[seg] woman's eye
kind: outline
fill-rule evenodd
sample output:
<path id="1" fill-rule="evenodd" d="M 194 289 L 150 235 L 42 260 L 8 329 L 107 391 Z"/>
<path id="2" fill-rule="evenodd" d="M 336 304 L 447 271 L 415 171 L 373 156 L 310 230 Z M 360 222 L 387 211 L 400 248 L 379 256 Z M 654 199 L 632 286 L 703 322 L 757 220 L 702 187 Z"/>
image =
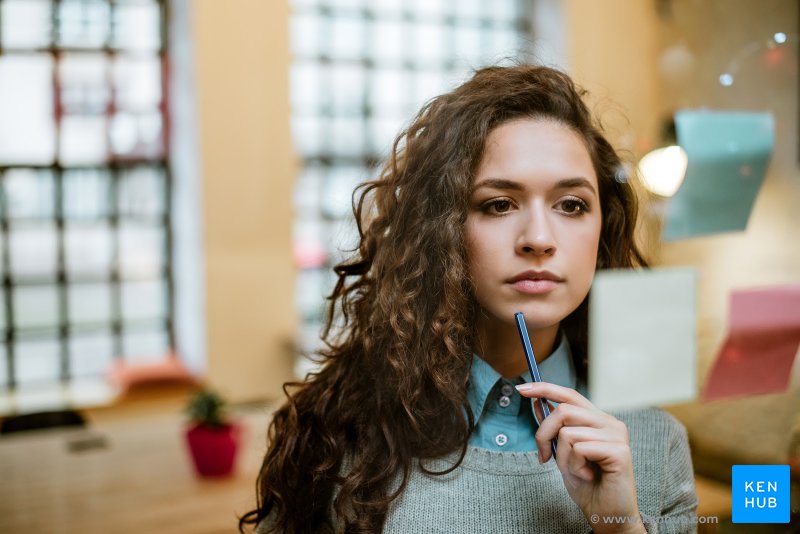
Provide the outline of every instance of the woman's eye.
<path id="1" fill-rule="evenodd" d="M 582 200 L 575 198 L 569 198 L 563 200 L 560 202 L 561 210 L 566 213 L 572 215 L 579 215 L 587 211 L 588 211 L 588 205 Z"/>
<path id="2" fill-rule="evenodd" d="M 510 200 L 501 199 L 497 199 L 488 202 L 483 205 L 483 211 L 493 214 L 499 214 L 507 212 L 511 209 L 512 205 Z"/>

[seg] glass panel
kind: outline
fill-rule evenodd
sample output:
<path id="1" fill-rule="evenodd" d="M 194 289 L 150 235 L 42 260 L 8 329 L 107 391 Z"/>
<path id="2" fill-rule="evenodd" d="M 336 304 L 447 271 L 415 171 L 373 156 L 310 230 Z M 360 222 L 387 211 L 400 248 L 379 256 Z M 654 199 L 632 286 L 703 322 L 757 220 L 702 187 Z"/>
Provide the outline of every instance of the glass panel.
<path id="1" fill-rule="evenodd" d="M 320 192 L 323 180 L 323 171 L 321 167 L 314 165 L 308 165 L 301 173 L 295 185 L 294 192 L 294 206 L 301 212 L 316 212 L 320 205 Z"/>
<path id="2" fill-rule="evenodd" d="M 0 392 L 8 390 L 8 381 L 9 377 L 8 372 L 8 362 L 6 348 L 6 343 L 0 343 Z"/>
<path id="3" fill-rule="evenodd" d="M 127 282 L 122 284 L 122 308 L 124 320 L 153 319 L 161 318 L 166 316 L 166 300 L 165 283 L 161 280 L 155 281 Z"/>
<path id="4" fill-rule="evenodd" d="M 54 337 L 46 339 L 19 339 L 15 347 L 16 378 L 19 385 L 29 384 L 38 382 L 55 381 L 60 377 L 60 347 L 57 339 Z"/>
<path id="5" fill-rule="evenodd" d="M 67 218 L 78 219 L 91 219 L 107 216 L 109 211 L 109 185 L 110 177 L 107 171 L 87 169 L 66 170 L 63 176 L 64 194 L 64 213 Z"/>
<path id="6" fill-rule="evenodd" d="M 358 233 L 355 221 L 351 218 L 337 220 L 329 228 L 330 237 L 327 241 L 329 244 L 330 262 L 334 264 L 338 263 L 351 256 L 353 250 L 358 244 Z"/>
<path id="7" fill-rule="evenodd" d="M 292 105 L 295 113 L 319 113 L 321 106 L 321 97 L 322 85 L 321 70 L 315 63 L 307 62 L 301 62 L 293 65 L 290 72 L 291 96 Z"/>
<path id="8" fill-rule="evenodd" d="M 497 29 L 491 32 L 491 48 L 495 53 L 495 55 L 506 57 L 513 57 L 519 53 L 519 44 L 517 34 L 513 29 L 507 28 L 503 29 Z"/>
<path id="9" fill-rule="evenodd" d="M 43 327 L 54 328 L 59 325 L 59 312 L 57 286 L 53 285 L 46 286 L 17 286 L 13 288 L 13 299 L 15 327 L 22 329 L 39 328 Z"/>
<path id="10" fill-rule="evenodd" d="M 115 90 L 116 102 L 118 109 L 129 111 L 151 111 L 158 107 L 162 98 L 161 62 L 158 56 L 149 57 L 118 57 L 115 61 L 113 67 L 113 77 Z"/>
<path id="11" fill-rule="evenodd" d="M 98 54 L 65 54 L 59 64 L 62 103 L 65 112 L 73 114 L 103 114 L 109 104 L 110 92 L 107 81 L 108 61 L 104 55 Z"/>
<path id="12" fill-rule="evenodd" d="M 135 2 L 117 3 L 114 8 L 113 19 L 113 46 L 117 48 L 140 51 L 157 51 L 161 46 L 161 24 L 159 7 L 155 1 L 142 0 Z"/>
<path id="13" fill-rule="evenodd" d="M 71 374 L 75 377 L 102 376 L 109 370 L 113 362 L 113 341 L 111 335 L 107 332 L 97 332 L 95 333 L 77 333 L 72 336 L 69 343 L 70 351 Z"/>
<path id="14" fill-rule="evenodd" d="M 364 69 L 361 65 L 355 64 L 346 64 L 335 67 L 331 71 L 332 83 L 332 94 L 333 114 L 338 115 L 361 115 L 364 103 L 364 92 L 366 81 L 366 74 Z"/>
<path id="15" fill-rule="evenodd" d="M 508 24 L 513 22 L 519 14 L 518 11 L 518 0 L 501 0 L 493 2 L 491 12 L 490 13 L 497 22 Z"/>
<path id="16" fill-rule="evenodd" d="M 339 218 L 349 216 L 352 212 L 352 206 L 351 201 L 353 192 L 355 188 L 362 180 L 365 176 L 365 171 L 363 167 L 349 167 L 339 166 L 331 169 L 329 174 L 323 185 L 321 196 L 323 200 L 322 210 L 324 214 L 333 218 Z"/>
<path id="17" fill-rule="evenodd" d="M 0 34 L 2 38 L 2 46 L 6 48 L 44 48 L 49 46 L 51 35 L 51 21 L 50 0 L 5 0 L 0 3 Z"/>
<path id="18" fill-rule="evenodd" d="M 49 171 L 41 171 L 29 169 L 11 169 L 5 172 L 5 191 L 8 216 L 12 218 L 49 218 L 54 216 L 55 212 L 54 207 L 55 191 L 53 177 Z"/>
<path id="19" fill-rule="evenodd" d="M 300 269 L 297 274 L 297 278 L 295 298 L 295 307 L 298 312 L 305 321 L 321 321 L 325 310 L 325 303 L 324 298 L 327 287 L 327 269 Z"/>
<path id="20" fill-rule="evenodd" d="M 55 145 L 55 133 L 53 106 L 52 60 L 49 56 L 31 55 L 19 56 L 8 55 L 0 57 L 0 135 L 0 163 L 50 164 L 54 161 Z"/>
<path id="21" fill-rule="evenodd" d="M 5 298 L 5 290 L 0 286 L 0 335 L 4 335 L 7 327 L 6 309 Z"/>
<path id="22" fill-rule="evenodd" d="M 455 28 L 455 48 L 456 56 L 468 63 L 473 63 L 478 61 L 481 56 L 481 51 L 482 39 L 479 27 L 464 26 Z"/>
<path id="23" fill-rule="evenodd" d="M 86 48 L 93 48 L 102 47 L 108 40 L 109 26 L 109 6 L 107 0 L 61 0 L 59 4 L 58 17 L 58 36 L 57 43 L 63 47 Z"/>
<path id="24" fill-rule="evenodd" d="M 446 91 L 448 88 L 444 75 L 439 71 L 423 71 L 418 73 L 414 80 L 414 99 L 413 108 L 418 109 L 426 102 L 430 99 Z"/>
<path id="25" fill-rule="evenodd" d="M 482 14 L 481 4 L 481 0 L 458 0 L 457 8 L 454 13 L 460 19 L 469 19 L 474 20 L 480 18 Z M 494 3 L 491 4 L 494 8 Z"/>
<path id="26" fill-rule="evenodd" d="M 333 130 L 336 134 L 332 136 L 332 149 L 334 154 L 346 156 L 358 156 L 363 154 L 365 145 L 365 124 L 361 117 L 352 118 L 338 117 L 333 120 Z"/>
<path id="27" fill-rule="evenodd" d="M 404 122 L 404 118 L 398 113 L 393 115 L 383 115 L 374 117 L 369 123 L 370 131 L 369 136 L 371 143 L 372 150 L 377 154 L 387 155 L 395 138 Z"/>
<path id="28" fill-rule="evenodd" d="M 48 223 L 35 223 L 37 224 L 12 225 L 9 238 L 9 244 L 12 275 L 16 277 L 45 276 L 54 277 L 57 269 L 57 242 L 55 225 Z"/>
<path id="29" fill-rule="evenodd" d="M 403 70 L 389 69 L 374 70 L 374 76 L 370 96 L 372 110 L 376 113 L 384 113 L 399 112 L 402 116 L 406 103 L 406 98 L 409 88 L 408 79 Z"/>
<path id="30" fill-rule="evenodd" d="M 297 266 L 302 269 L 316 268 L 326 264 L 328 257 L 328 252 L 325 244 L 326 240 L 324 223 L 311 212 L 306 214 L 306 216 L 295 221 L 293 225 L 293 258 Z"/>
<path id="31" fill-rule="evenodd" d="M 104 163 L 107 159 L 107 144 L 106 121 L 105 116 L 89 116 L 73 115 L 63 117 L 61 128 L 61 163 L 66 165 L 95 164 Z"/>
<path id="32" fill-rule="evenodd" d="M 73 284 L 68 287 L 68 298 L 69 320 L 70 324 L 81 324 L 110 323 L 112 314 L 111 305 L 111 288 L 109 284 L 102 283 L 98 284 Z"/>
<path id="33" fill-rule="evenodd" d="M 123 338 L 123 348 L 125 360 L 129 362 L 144 363 L 163 360 L 170 352 L 170 348 L 167 334 L 162 330 L 144 330 L 142 331 L 130 331 L 125 334 Z"/>
<path id="34" fill-rule="evenodd" d="M 363 19 L 350 17 L 337 17 L 332 19 L 331 31 L 332 33 L 331 47 L 330 51 L 333 57 L 339 59 L 355 59 L 360 58 L 363 53 L 365 27 Z"/>
<path id="35" fill-rule="evenodd" d="M 323 148 L 322 143 L 322 126 L 319 117 L 302 117 L 294 116 L 292 119 L 292 131 L 294 144 L 299 153 L 304 156 L 314 156 L 320 154 Z"/>
<path id="36" fill-rule="evenodd" d="M 73 277 L 99 277 L 108 278 L 112 266 L 112 238 L 110 226 L 96 224 L 68 224 L 65 229 L 65 257 L 68 276 Z"/>
<path id="37" fill-rule="evenodd" d="M 346 10 L 351 11 L 359 9 L 362 7 L 363 0 L 327 0 L 328 5 L 329 5 L 336 10 Z"/>
<path id="38" fill-rule="evenodd" d="M 320 39 L 322 28 L 322 20 L 317 14 L 299 14 L 291 18 L 290 29 L 291 27 L 291 45 L 292 53 L 298 56 L 307 58 L 319 56 L 323 51 L 320 43 Z"/>
<path id="39" fill-rule="evenodd" d="M 402 14 L 406 0 L 370 0 L 367 6 L 374 14 L 387 17 L 395 17 Z"/>
<path id="40" fill-rule="evenodd" d="M 370 45 L 372 56 L 379 65 L 389 62 L 396 62 L 402 60 L 404 53 L 406 41 L 405 36 L 407 35 L 404 22 L 392 20 L 376 20 L 371 27 L 371 34 Z"/>
<path id="41" fill-rule="evenodd" d="M 120 226 L 119 231 L 120 271 L 123 278 L 133 279 L 146 278 L 155 278 L 160 276 L 161 269 L 166 263 L 164 252 L 165 248 L 163 228 L 159 226 L 151 226 L 126 224 Z"/>
<path id="42" fill-rule="evenodd" d="M 447 33 L 447 28 L 438 24 L 422 23 L 418 23 L 415 27 L 414 35 L 412 40 L 414 48 L 414 57 L 416 62 L 427 65 L 437 64 L 443 61 L 447 43 L 446 40 Z"/>
<path id="43" fill-rule="evenodd" d="M 133 169 L 126 170 L 121 173 L 119 185 L 119 208 L 121 216 L 144 217 L 155 217 L 165 213 L 164 205 L 165 195 L 164 187 L 165 183 L 164 173 L 162 169 L 149 167 L 141 167 Z"/>
<path id="44" fill-rule="evenodd" d="M 418 20 L 428 20 L 428 21 L 441 19 L 445 15 L 447 10 L 448 0 L 413 0 L 411 3 L 413 12 L 418 18 Z"/>
<path id="45" fill-rule="evenodd" d="M 120 156 L 133 156 L 143 158 L 157 158 L 163 153 L 161 141 L 162 127 L 161 115 L 157 112 L 136 114 L 128 113 L 117 113 L 112 117 L 110 127 L 110 135 L 113 152 Z"/>

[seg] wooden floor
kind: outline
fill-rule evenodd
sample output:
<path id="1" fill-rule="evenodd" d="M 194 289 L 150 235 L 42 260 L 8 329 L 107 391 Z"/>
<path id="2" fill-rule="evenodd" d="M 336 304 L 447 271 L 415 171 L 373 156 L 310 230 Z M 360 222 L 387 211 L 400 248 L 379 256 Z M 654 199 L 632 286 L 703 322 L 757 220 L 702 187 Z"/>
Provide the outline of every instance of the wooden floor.
<path id="1" fill-rule="evenodd" d="M 142 533 L 228 533 L 237 531 L 237 517 L 255 505 L 255 481 L 265 447 L 266 426 L 269 419 L 269 407 L 261 406 L 235 409 L 232 414 L 245 426 L 244 445 L 234 477 L 218 480 L 200 479 L 194 473 L 183 435 L 186 420 L 181 411 L 186 396 L 144 396 L 117 409 L 101 410 L 89 414 L 90 426 L 82 430 L 49 430 L 13 434 L 0 438 L 0 533 Z"/>

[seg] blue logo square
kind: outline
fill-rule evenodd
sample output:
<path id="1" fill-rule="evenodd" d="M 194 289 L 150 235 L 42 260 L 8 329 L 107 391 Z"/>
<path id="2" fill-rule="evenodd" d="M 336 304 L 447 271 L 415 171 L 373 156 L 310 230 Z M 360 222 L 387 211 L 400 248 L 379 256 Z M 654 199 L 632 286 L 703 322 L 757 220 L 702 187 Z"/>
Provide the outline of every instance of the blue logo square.
<path id="1" fill-rule="evenodd" d="M 789 465 L 732 465 L 732 523 L 788 523 L 790 519 L 790 470 Z"/>

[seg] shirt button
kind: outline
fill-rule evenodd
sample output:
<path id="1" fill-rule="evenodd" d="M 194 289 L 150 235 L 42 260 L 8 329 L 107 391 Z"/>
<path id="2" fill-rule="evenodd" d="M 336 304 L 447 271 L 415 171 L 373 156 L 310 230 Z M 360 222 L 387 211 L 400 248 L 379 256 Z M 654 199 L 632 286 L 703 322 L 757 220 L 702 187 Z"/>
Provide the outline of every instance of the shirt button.
<path id="1" fill-rule="evenodd" d="M 508 443 L 508 438 L 505 434 L 501 433 L 495 436 L 495 443 L 499 446 L 503 446 Z"/>
<path id="2" fill-rule="evenodd" d="M 510 397 L 504 395 L 499 398 L 498 403 L 502 408 L 504 408 L 508 407 L 511 403 L 511 401 Z"/>
<path id="3" fill-rule="evenodd" d="M 514 389 L 510 384 L 503 384 L 501 388 L 501 393 L 506 396 L 510 396 L 513 393 Z"/>

